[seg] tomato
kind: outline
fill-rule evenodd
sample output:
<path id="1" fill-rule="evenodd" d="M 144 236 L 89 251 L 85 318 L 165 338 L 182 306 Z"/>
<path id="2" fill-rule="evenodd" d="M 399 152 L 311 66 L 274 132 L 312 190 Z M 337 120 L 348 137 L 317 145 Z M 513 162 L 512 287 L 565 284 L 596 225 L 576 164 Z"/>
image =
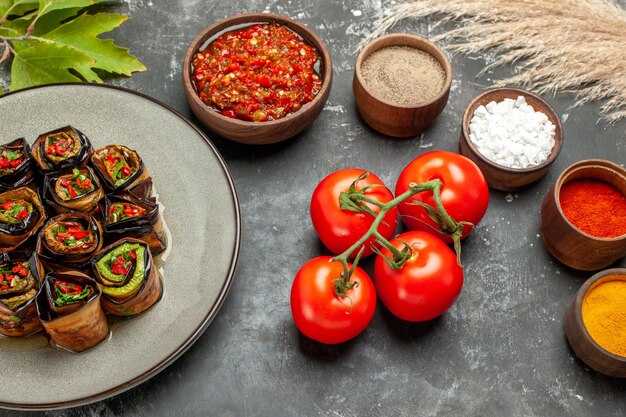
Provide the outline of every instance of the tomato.
<path id="1" fill-rule="evenodd" d="M 341 209 L 339 200 L 341 192 L 348 192 L 352 183 L 367 171 L 360 169 L 343 169 L 332 173 L 322 180 L 313 192 L 310 207 L 310 212 L 313 225 L 324 245 L 333 253 L 337 255 L 343 253 L 364 235 L 371 226 L 375 218 L 372 214 Z M 365 191 L 364 195 L 382 203 L 387 203 L 393 199 L 392 193 L 376 175 L 370 172 L 367 177 L 358 181 L 355 188 L 357 192 L 370 185 L 374 186 Z M 394 207 L 385 216 L 378 228 L 378 232 L 387 239 L 391 238 L 396 228 L 398 220 L 398 210 Z M 364 257 L 373 253 L 371 245 L 375 237 L 371 237 L 365 244 Z M 377 214 L 380 210 L 376 205 L 369 203 L 364 204 Z M 351 255 L 353 259 L 358 251 L 354 251 Z"/>
<path id="2" fill-rule="evenodd" d="M 337 296 L 334 289 L 334 280 L 338 278 L 343 271 L 343 265 L 339 262 L 330 262 L 331 256 L 321 256 L 308 261 L 298 272 L 292 285 L 291 294 L 291 309 L 294 321 L 298 329 L 306 336 L 317 341 L 328 344 L 335 344 L 347 341 L 357 336 L 365 329 L 372 319 L 376 305 L 376 293 L 374 285 L 366 272 L 357 267 L 350 279 L 351 284 L 358 281 L 357 285 L 346 291 L 346 297 Z"/>
<path id="3" fill-rule="evenodd" d="M 381 301 L 393 314 L 401 319 L 414 322 L 431 320 L 447 311 L 453 304 L 461 292 L 463 281 L 463 270 L 457 263 L 456 254 L 440 239 L 433 234 L 421 231 L 409 231 L 395 237 L 391 242 L 393 246 L 400 250 L 404 247 L 403 240 L 411 247 L 413 253 L 410 259 L 405 262 L 401 269 L 395 270 L 391 269 L 381 255 L 376 256 L 374 267 L 375 286 Z M 380 252 L 387 256 L 391 256 L 390 251 L 385 248 Z"/>
<path id="4" fill-rule="evenodd" d="M 448 214 L 458 222 L 462 221 L 472 223 L 475 227 L 480 222 L 487 210 L 489 199 L 489 192 L 487 183 L 482 173 L 473 161 L 459 154 L 445 151 L 432 151 L 423 154 L 408 164 L 400 174 L 395 189 L 396 195 L 400 195 L 409 189 L 409 184 L 413 182 L 418 183 L 425 182 L 435 179 L 439 179 L 444 183 L 441 192 L 441 201 Z M 410 202 L 417 200 L 435 207 L 432 192 L 426 191 L 417 194 L 401 203 L 398 207 L 404 223 L 410 230 L 422 230 L 435 233 L 446 242 L 453 241 L 448 235 L 434 231 L 430 226 L 442 230 L 427 214 L 423 208 Z M 466 237 L 474 228 L 466 224 L 463 228 L 462 238 Z"/>

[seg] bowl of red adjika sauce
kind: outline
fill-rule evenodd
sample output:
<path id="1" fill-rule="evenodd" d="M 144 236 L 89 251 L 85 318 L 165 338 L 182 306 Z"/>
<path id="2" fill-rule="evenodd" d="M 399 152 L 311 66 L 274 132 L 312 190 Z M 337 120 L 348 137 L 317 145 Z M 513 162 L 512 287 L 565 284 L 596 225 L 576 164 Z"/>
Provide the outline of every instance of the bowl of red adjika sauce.
<path id="1" fill-rule="evenodd" d="M 447 104 L 452 78 L 452 66 L 445 52 L 436 45 L 425 38 L 408 34 L 389 34 L 372 41 L 358 54 L 353 79 L 353 90 L 358 110 L 362 118 L 372 129 L 391 137 L 407 137 L 414 136 L 428 129 L 443 110 Z"/>
<path id="2" fill-rule="evenodd" d="M 309 127 L 322 110 L 330 92 L 332 80 L 332 68 L 330 56 L 325 45 L 316 34 L 300 23 L 287 17 L 271 14 L 245 14 L 227 18 L 212 25 L 202 32 L 191 44 L 184 59 L 183 82 L 186 95 L 193 112 L 203 124 L 223 137 L 245 144 L 266 144 L 278 142 L 292 137 Z"/>
<path id="3" fill-rule="evenodd" d="M 575 163 L 563 171 L 544 199 L 541 208 L 541 232 L 543 240 L 549 252 L 561 262 L 572 268 L 589 271 L 602 269 L 626 255 L 626 169 L 618 164 L 604 160 L 584 160 Z"/>

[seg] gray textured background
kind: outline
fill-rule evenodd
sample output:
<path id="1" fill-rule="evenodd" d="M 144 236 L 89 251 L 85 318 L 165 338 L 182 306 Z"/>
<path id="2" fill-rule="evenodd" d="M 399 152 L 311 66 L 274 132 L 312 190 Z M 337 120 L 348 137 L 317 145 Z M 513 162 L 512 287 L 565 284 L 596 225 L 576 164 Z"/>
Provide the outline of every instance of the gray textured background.
<path id="1" fill-rule="evenodd" d="M 216 20 L 236 13 L 266 10 L 296 18 L 314 29 L 331 49 L 335 77 L 328 104 L 310 130 L 286 143 L 265 147 L 250 147 L 230 143 L 208 132 L 229 165 L 238 188 L 242 208 L 244 235 L 239 267 L 231 292 L 216 320 L 194 346 L 174 364 L 148 382 L 121 395 L 90 406 L 42 414 L 53 416 L 339 416 L 443 416 L 447 415 L 496 416 L 626 416 L 626 382 L 603 377 L 587 369 L 573 356 L 563 333 L 563 315 L 576 290 L 590 274 L 572 271 L 558 263 L 546 251 L 539 236 L 539 209 L 541 200 L 562 169 L 575 161 L 593 157 L 626 163 L 625 122 L 610 126 L 599 120 L 595 104 L 572 109 L 572 96 L 547 97 L 563 119 L 566 137 L 561 155 L 546 178 L 531 189 L 511 195 L 492 191 L 489 212 L 464 245 L 465 287 L 458 301 L 445 316 L 423 325 L 400 322 L 380 305 L 370 327 L 356 340 L 334 347 L 322 346 L 300 336 L 292 323 L 288 295 L 293 276 L 306 260 L 324 253 L 308 218 L 309 197 L 318 181 L 333 170 L 356 166 L 374 171 L 393 189 L 397 175 L 405 165 L 422 152 L 435 149 L 456 150 L 460 121 L 465 105 L 497 76 L 509 73 L 510 68 L 475 78 L 489 56 L 452 56 L 454 78 L 448 106 L 432 129 L 423 136 L 400 141 L 382 137 L 366 127 L 357 113 L 351 89 L 355 45 L 371 30 L 382 9 L 381 1 L 285 0 L 276 1 L 130 0 L 113 9 L 130 14 L 132 19 L 114 33 L 114 38 L 131 49 L 149 68 L 149 72 L 112 82 L 150 95 L 191 116 L 181 86 L 181 64 L 186 48 L 197 33 Z M 394 29 L 429 36 L 435 20 L 405 22 Z M 19 381 L 4 380 L 3 389 L 19 389 Z M 22 416 L 28 413 L 0 411 L 0 416 Z M 371 259 L 362 264 L 371 271 Z"/>

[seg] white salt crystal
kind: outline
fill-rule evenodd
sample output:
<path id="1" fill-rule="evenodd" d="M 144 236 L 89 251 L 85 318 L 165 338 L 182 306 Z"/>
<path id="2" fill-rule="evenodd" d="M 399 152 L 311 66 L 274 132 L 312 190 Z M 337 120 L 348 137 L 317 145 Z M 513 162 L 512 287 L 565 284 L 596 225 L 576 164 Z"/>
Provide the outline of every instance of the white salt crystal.
<path id="1" fill-rule="evenodd" d="M 483 117 L 488 114 L 487 110 L 486 110 L 485 106 L 481 105 L 475 110 L 474 115 L 475 116 Z M 478 121 L 482 123 L 483 121 L 484 120 L 479 118 Z"/>
<path id="2" fill-rule="evenodd" d="M 485 107 L 488 112 L 492 114 L 495 114 L 496 108 L 497 110 L 498 105 L 495 101 L 491 101 L 493 102 L 488 103 Z"/>
<path id="3" fill-rule="evenodd" d="M 540 164 L 546 161 L 554 145 L 555 127 L 543 112 L 535 112 L 531 105 L 527 104 L 523 96 L 518 96 L 515 100 L 507 98 L 500 102 L 493 101 L 484 106 L 479 106 L 474 113 L 469 126 L 470 132 L 469 139 L 476 147 L 481 154 L 497 164 L 513 168 L 526 168 Z"/>

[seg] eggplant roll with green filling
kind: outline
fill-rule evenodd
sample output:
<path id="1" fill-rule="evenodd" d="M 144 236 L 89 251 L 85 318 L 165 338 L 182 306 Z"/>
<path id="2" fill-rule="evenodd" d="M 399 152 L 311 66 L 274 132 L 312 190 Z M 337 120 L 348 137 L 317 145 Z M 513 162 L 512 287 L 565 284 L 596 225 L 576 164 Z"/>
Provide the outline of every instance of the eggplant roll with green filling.
<path id="1" fill-rule="evenodd" d="M 78 211 L 87 214 L 92 214 L 96 212 L 98 208 L 98 204 L 104 196 L 104 191 L 97 177 L 89 167 L 82 167 L 78 168 L 72 168 L 61 172 L 46 175 L 44 182 L 43 196 L 45 203 L 51 207 L 58 214 L 72 211 Z"/>
<path id="2" fill-rule="evenodd" d="M 109 241 L 114 241 L 126 237 L 132 237 L 143 241 L 148 244 L 151 252 L 155 255 L 163 251 L 166 246 L 164 239 L 164 232 L 158 204 L 148 200 L 138 198 L 131 194 L 127 193 L 121 195 L 112 195 L 105 197 L 103 211 L 103 226 L 105 238 Z"/>
<path id="3" fill-rule="evenodd" d="M 93 153 L 92 145 L 86 135 L 71 126 L 66 126 L 43 134 L 39 136 L 33 145 L 32 154 L 34 160 L 40 172 L 45 174 L 83 165 L 87 162 Z"/>
<path id="4" fill-rule="evenodd" d="M 34 180 L 33 160 L 28 143 L 23 138 L 19 138 L 0 147 L 0 192 L 4 192 L 8 190 L 32 184 Z"/>
<path id="5" fill-rule="evenodd" d="M 97 283 L 90 277 L 77 271 L 69 271 L 65 272 L 51 272 L 46 275 L 37 299 L 37 309 L 43 328 L 57 346 L 73 351 L 78 352 L 91 348 L 107 338 L 109 331 L 107 320 L 101 305 L 101 292 Z"/>
<path id="6" fill-rule="evenodd" d="M 139 155 L 133 150 L 121 145 L 113 144 L 97 149 L 91 157 L 92 164 L 107 190 L 114 193 L 134 187 L 149 178 L 148 171 Z"/>
<path id="7" fill-rule="evenodd" d="M 38 231 L 46 219 L 46 215 L 43 207 L 36 192 L 27 187 L 21 187 L 0 194 L 0 251 L 8 252 L 14 250 L 28 240 L 32 235 Z"/>
<path id="8" fill-rule="evenodd" d="M 6 336 L 26 336 L 40 331 L 42 327 L 37 312 L 36 299 L 40 286 L 40 279 L 43 270 L 35 255 L 31 252 L 16 251 L 10 254 L 5 252 L 0 254 L 0 333 Z"/>
<path id="9" fill-rule="evenodd" d="M 59 215 L 48 220 L 39 233 L 36 249 L 37 253 L 46 264 L 58 264 L 81 270 L 90 270 L 90 259 L 103 247 L 103 233 L 99 223 L 93 216 L 78 212 L 71 212 Z"/>
<path id="10" fill-rule="evenodd" d="M 103 295 L 102 305 L 107 313 L 118 316 L 132 316 L 138 314 L 147 309 L 161 299 L 163 288 L 159 274 L 153 262 L 152 256 L 146 243 L 136 239 L 124 238 L 108 246 L 92 259 L 92 266 L 96 279 L 100 285 Z"/>

